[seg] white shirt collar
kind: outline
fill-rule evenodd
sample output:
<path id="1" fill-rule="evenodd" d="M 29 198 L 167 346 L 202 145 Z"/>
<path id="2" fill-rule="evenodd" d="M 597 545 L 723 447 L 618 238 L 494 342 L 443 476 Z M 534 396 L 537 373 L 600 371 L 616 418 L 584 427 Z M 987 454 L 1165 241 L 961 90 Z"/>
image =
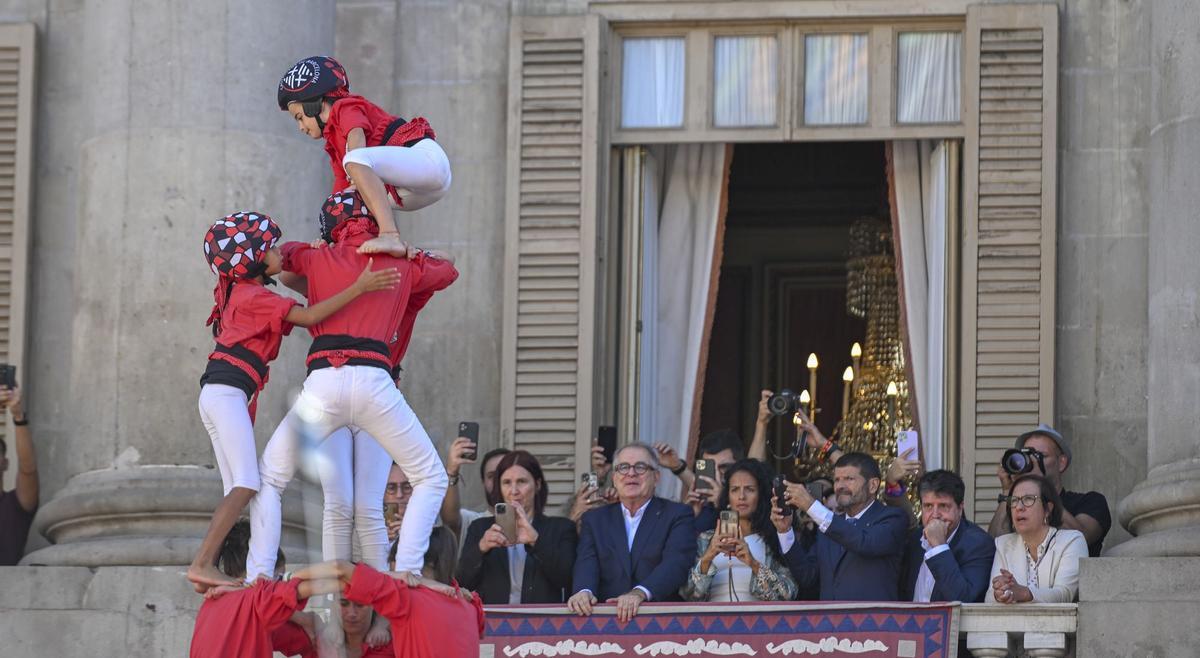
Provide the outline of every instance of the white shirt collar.
<path id="1" fill-rule="evenodd" d="M 623 503 L 619 503 L 624 519 L 628 521 L 640 520 L 644 513 L 649 503 L 652 498 L 650 498 L 638 508 L 632 515 L 628 510 L 627 506 Z"/>
<path id="2" fill-rule="evenodd" d="M 868 510 L 875 504 L 875 500 L 873 499 L 869 501 L 868 505 L 863 508 L 860 512 L 848 518 L 853 518 L 857 520 L 860 520 L 867 510 Z"/>

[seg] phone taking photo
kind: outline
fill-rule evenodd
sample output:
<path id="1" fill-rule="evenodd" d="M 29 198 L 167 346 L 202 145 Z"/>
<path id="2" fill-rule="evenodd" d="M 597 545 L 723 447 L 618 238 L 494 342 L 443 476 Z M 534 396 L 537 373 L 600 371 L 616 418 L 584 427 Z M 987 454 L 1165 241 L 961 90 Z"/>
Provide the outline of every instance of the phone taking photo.
<path id="1" fill-rule="evenodd" d="M 737 537 L 739 532 L 739 513 L 735 510 L 723 510 L 719 513 L 717 533 L 731 537 Z"/>
<path id="2" fill-rule="evenodd" d="M 597 431 L 597 443 L 601 448 L 605 457 L 606 463 L 612 463 L 615 455 L 617 439 L 617 430 L 615 426 L 607 425 L 600 425 Z"/>
<path id="3" fill-rule="evenodd" d="M 461 421 L 458 426 L 458 432 L 457 436 L 469 439 L 472 443 L 471 449 L 463 453 L 463 460 L 473 461 L 477 459 L 478 449 L 479 423 L 467 421 Z"/>
<path id="4" fill-rule="evenodd" d="M 495 520 L 508 542 L 511 544 L 516 542 L 517 534 L 517 518 L 515 509 L 506 503 L 496 503 L 494 508 L 495 512 Z"/>
<path id="5" fill-rule="evenodd" d="M 701 458 L 696 460 L 694 465 L 695 481 L 695 490 L 700 491 L 713 492 L 713 486 L 711 482 L 716 482 L 717 476 L 715 461 Z M 709 478 L 711 481 L 705 479 L 703 478 Z"/>

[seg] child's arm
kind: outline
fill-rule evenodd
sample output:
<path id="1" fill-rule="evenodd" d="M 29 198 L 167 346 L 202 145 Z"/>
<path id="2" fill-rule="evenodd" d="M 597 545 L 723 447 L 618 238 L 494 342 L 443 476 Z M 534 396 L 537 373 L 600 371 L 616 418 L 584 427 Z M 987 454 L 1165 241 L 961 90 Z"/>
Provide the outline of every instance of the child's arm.
<path id="1" fill-rule="evenodd" d="M 346 151 L 348 152 L 366 146 L 365 131 L 360 127 L 354 127 L 347 133 L 346 144 Z"/>
<path id="2" fill-rule="evenodd" d="M 370 259 L 359 278 L 355 282 L 334 296 L 308 307 L 294 306 L 285 317 L 286 322 L 304 327 L 310 327 L 321 322 L 363 293 L 393 288 L 400 280 L 399 271 L 394 268 L 377 271 L 371 271 L 374 259 Z"/>
<path id="3" fill-rule="evenodd" d="M 307 277 L 292 272 L 284 271 L 277 275 L 280 282 L 286 287 L 307 297 Z"/>

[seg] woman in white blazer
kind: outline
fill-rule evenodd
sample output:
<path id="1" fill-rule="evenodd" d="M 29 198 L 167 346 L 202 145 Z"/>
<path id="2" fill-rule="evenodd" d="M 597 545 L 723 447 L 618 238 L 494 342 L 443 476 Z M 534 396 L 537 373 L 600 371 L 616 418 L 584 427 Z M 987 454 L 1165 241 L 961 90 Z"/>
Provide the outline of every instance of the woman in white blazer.
<path id="1" fill-rule="evenodd" d="M 1058 493 L 1049 481 L 1040 475 L 1026 474 L 1014 480 L 1008 496 L 1008 517 L 1015 532 L 996 537 L 996 552 L 992 569 L 992 588 L 986 594 L 985 601 L 993 603 L 1052 603 L 1073 602 L 1078 592 L 1079 560 L 1088 557 L 1087 543 L 1083 534 L 1075 530 L 1061 528 L 1062 504 Z"/>

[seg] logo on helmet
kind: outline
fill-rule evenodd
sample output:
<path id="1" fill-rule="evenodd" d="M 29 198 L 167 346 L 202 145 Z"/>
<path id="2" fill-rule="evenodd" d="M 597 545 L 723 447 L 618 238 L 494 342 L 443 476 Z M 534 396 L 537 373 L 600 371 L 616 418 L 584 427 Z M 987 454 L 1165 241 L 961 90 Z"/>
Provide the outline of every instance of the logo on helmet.
<path id="1" fill-rule="evenodd" d="M 281 88 L 289 92 L 298 92 L 305 89 L 317 81 L 321 75 L 321 68 L 315 60 L 308 59 L 296 63 L 282 78 L 280 84 Z"/>

